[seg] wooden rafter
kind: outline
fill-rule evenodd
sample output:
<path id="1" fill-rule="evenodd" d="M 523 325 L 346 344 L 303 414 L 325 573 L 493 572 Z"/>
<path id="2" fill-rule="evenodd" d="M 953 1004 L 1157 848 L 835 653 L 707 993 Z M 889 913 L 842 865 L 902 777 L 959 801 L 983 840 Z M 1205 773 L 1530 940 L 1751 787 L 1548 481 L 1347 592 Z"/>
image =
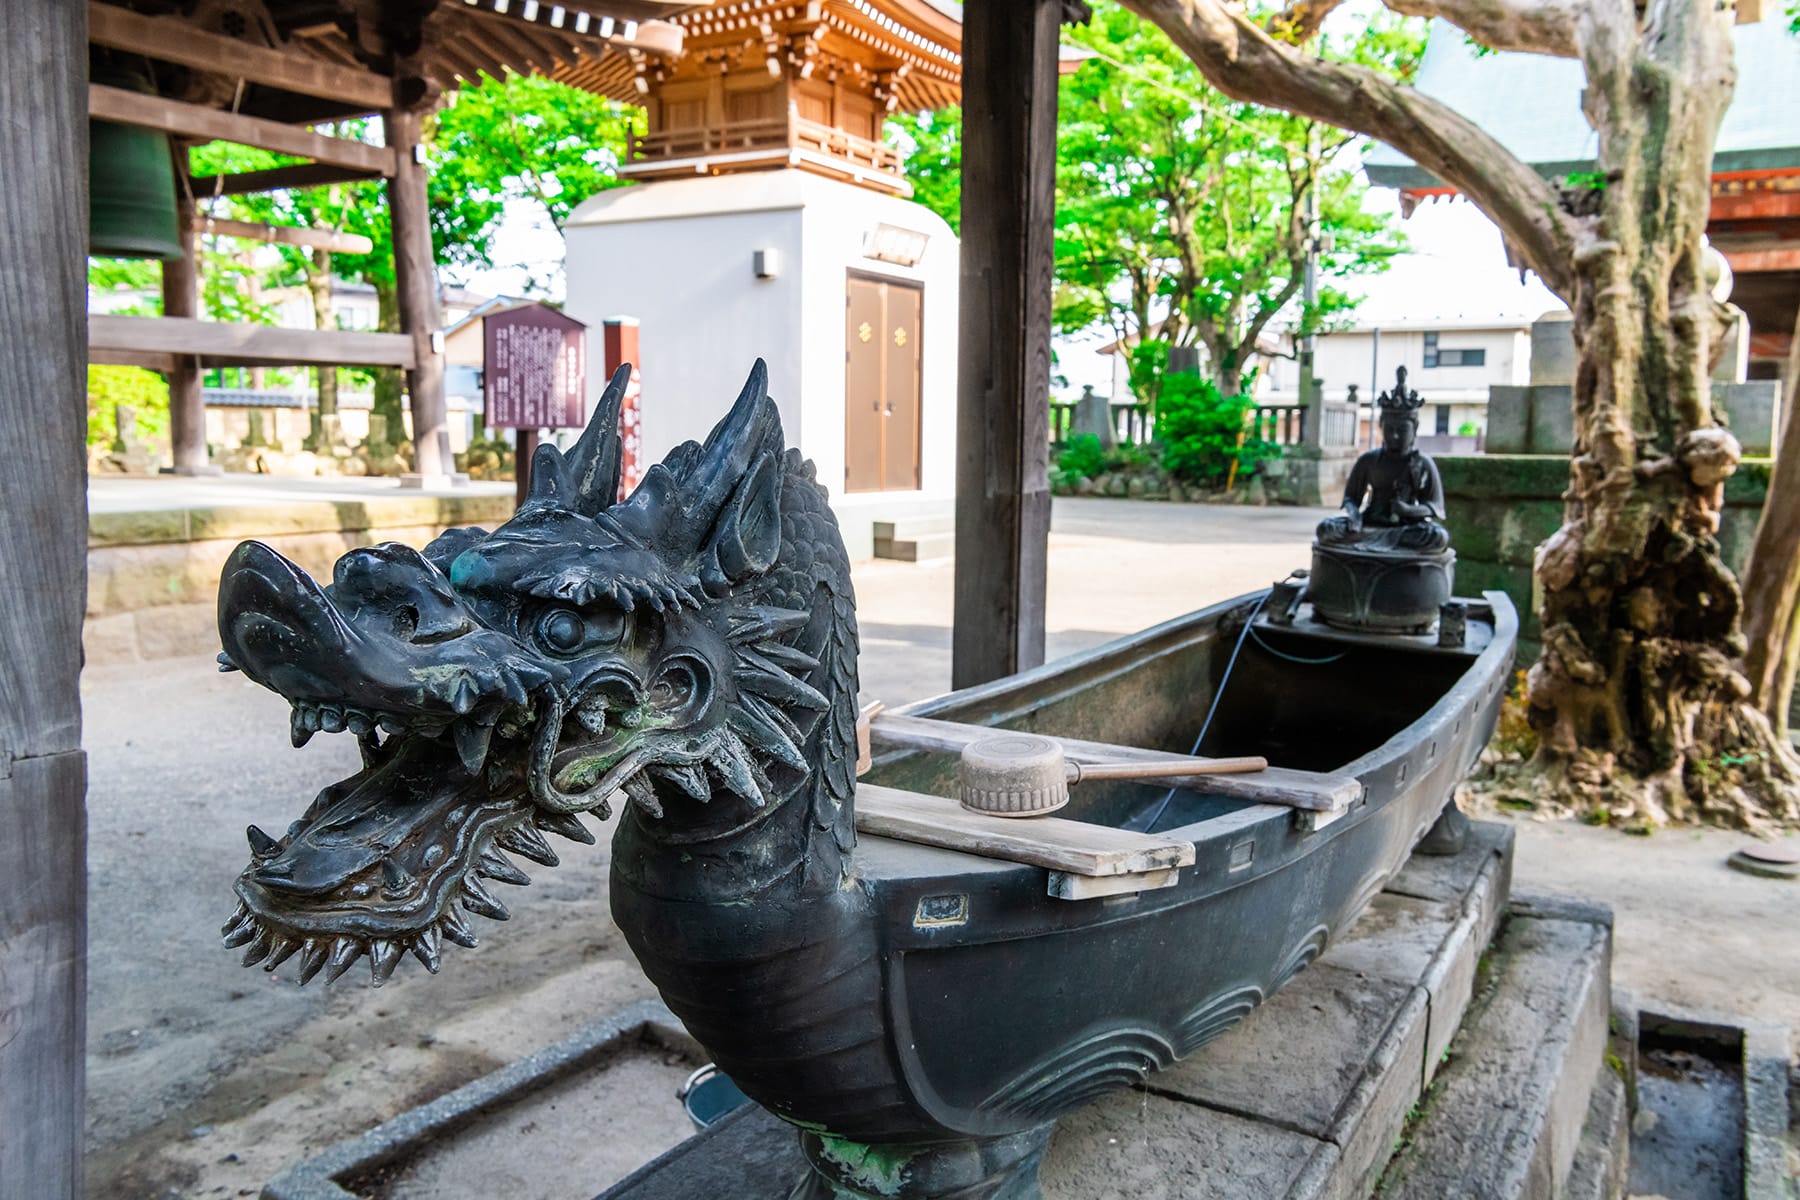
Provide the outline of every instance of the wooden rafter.
<path id="1" fill-rule="evenodd" d="M 227 196 L 355 182 L 382 177 L 383 171 L 377 168 L 362 168 L 323 163 L 309 162 L 222 176 L 193 177 L 190 188 L 196 197 Z"/>
<path id="2" fill-rule="evenodd" d="M 96 44 L 203 71 L 216 73 L 304 95 L 343 101 L 376 110 L 394 105 L 393 80 L 367 70 L 325 61 L 306 54 L 267 47 L 203 30 L 180 18 L 149 16 L 109 4 L 89 3 L 89 39 Z"/>
<path id="3" fill-rule="evenodd" d="M 320 249 L 333 253 L 365 255 L 373 252 L 373 242 L 366 236 L 336 231 L 299 226 L 256 223 L 196 213 L 192 224 L 197 232 L 299 247 Z"/>

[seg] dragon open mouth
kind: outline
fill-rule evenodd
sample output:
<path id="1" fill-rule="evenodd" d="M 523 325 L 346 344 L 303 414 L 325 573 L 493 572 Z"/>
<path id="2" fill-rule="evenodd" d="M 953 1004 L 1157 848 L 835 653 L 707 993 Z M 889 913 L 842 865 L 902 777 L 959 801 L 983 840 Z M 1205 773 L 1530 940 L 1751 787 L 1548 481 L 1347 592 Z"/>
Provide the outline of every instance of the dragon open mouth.
<path id="1" fill-rule="evenodd" d="M 349 732 L 360 740 L 364 769 L 324 790 L 280 839 L 250 827 L 251 861 L 235 884 L 240 905 L 223 929 L 226 942 L 270 971 L 298 953 L 302 984 L 323 970 L 332 981 L 366 953 L 373 983 L 384 983 L 406 951 L 435 973 L 444 938 L 468 947 L 477 943 L 464 912 L 504 921 L 509 914 L 489 883 L 528 884 L 529 878 L 506 852 L 552 867 L 558 862 L 543 832 L 593 844 L 594 837 L 572 812 L 544 808 L 533 801 L 533 778 L 545 779 L 562 732 L 558 670 L 515 640 L 483 626 L 429 558 L 402 546 L 382 546 L 346 555 L 330 588 L 321 588 L 286 558 L 257 543 L 246 543 L 227 562 L 221 592 L 222 665 L 241 670 L 290 700 L 292 741 L 299 747 L 317 732 Z M 602 721 L 603 695 L 581 711 L 588 722 Z"/>

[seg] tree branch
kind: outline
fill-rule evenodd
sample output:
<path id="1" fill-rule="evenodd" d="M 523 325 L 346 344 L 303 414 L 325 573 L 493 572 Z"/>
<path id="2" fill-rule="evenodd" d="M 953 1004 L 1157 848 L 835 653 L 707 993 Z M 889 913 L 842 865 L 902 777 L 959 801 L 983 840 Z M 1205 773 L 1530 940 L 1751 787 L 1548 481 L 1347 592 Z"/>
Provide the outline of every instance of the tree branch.
<path id="1" fill-rule="evenodd" d="M 1579 34 L 1583 23 L 1592 19 L 1593 9 L 1618 0 L 1550 0 L 1382 0 L 1387 9 L 1405 16 L 1443 19 L 1463 30 L 1482 45 L 1497 51 L 1522 51 L 1558 57 L 1579 57 Z"/>
<path id="2" fill-rule="evenodd" d="M 1383 140 L 1462 192 L 1500 227 L 1524 260 L 1556 295 L 1569 302 L 1575 285 L 1573 258 L 1585 238 L 1582 223 L 1562 210 L 1554 187 L 1472 122 L 1444 104 L 1353 64 L 1327 62 L 1270 37 L 1240 12 L 1228 9 L 1218 0 L 1123 0 L 1126 6 L 1162 28 L 1216 88 L 1235 99 L 1281 109 Z"/>

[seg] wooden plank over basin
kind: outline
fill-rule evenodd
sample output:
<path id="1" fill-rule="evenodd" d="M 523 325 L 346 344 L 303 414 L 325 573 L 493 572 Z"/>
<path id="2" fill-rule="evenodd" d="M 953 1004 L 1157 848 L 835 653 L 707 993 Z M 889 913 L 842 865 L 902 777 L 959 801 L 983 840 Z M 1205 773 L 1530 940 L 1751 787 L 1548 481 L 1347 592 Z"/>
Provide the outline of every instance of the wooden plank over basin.
<path id="1" fill-rule="evenodd" d="M 859 832 L 1037 866 L 1077 876 L 1095 878 L 1166 873 L 1196 861 L 1193 843 L 1164 835 L 1139 833 L 1051 816 L 1024 819 L 993 816 L 965 809 L 955 800 L 859 782 L 856 794 L 856 825 Z"/>
<path id="2" fill-rule="evenodd" d="M 1258 772 L 1232 775 L 1197 774 L 1190 777 L 1172 777 L 1160 782 L 1268 804 L 1327 813 L 1341 812 L 1360 798 L 1363 784 L 1352 776 L 1270 767 Z M 871 722 L 871 736 L 874 746 L 891 749 L 909 748 L 956 754 L 973 741 L 1005 731 L 990 727 L 882 712 Z M 1082 765 L 1104 762 L 1164 762 L 1173 757 L 1167 752 L 1059 737 L 1069 759 Z"/>

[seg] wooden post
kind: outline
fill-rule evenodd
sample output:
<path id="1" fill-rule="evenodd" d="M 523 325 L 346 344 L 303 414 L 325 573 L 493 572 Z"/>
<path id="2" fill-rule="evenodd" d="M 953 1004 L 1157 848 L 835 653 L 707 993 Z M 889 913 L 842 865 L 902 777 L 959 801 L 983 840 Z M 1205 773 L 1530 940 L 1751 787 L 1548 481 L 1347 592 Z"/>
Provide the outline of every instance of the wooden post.
<path id="1" fill-rule="evenodd" d="M 396 151 L 396 170 L 388 185 L 395 260 L 395 280 L 401 332 L 413 340 L 416 366 L 407 372 L 408 403 L 412 418 L 412 437 L 415 448 L 415 471 L 427 480 L 445 477 L 454 469 L 449 450 L 443 357 L 432 346 L 440 325 L 434 255 L 429 218 L 426 169 L 418 156 L 421 116 L 417 109 L 394 109 L 384 115 L 385 140 Z"/>
<path id="2" fill-rule="evenodd" d="M 197 357 L 177 356 L 167 374 L 170 396 L 170 424 L 173 472 L 177 474 L 190 475 L 211 473 L 207 450 L 201 372 Z M 183 257 L 162 263 L 163 310 L 166 317 L 195 318 L 199 317 L 199 281 L 193 203 L 185 183 L 185 149 L 177 152 L 177 234 Z"/>
<path id="3" fill-rule="evenodd" d="M 530 492 L 531 461 L 539 442 L 539 430 L 522 428 L 515 429 L 515 507 L 523 507 Z"/>
<path id="4" fill-rule="evenodd" d="M 1047 471 L 1058 34 L 1062 0 L 989 1 L 964 8 L 964 127 L 957 444 L 956 550 L 952 685 L 962 688 L 1043 663 L 1044 613 L 1050 504 Z"/>
<path id="5" fill-rule="evenodd" d="M 616 316 L 603 321 L 603 368 L 599 381 L 609 381 L 613 373 L 623 364 L 630 363 L 633 369 L 620 410 L 619 429 L 622 446 L 619 500 L 623 500 L 634 490 L 646 468 L 642 460 L 641 423 L 641 376 L 640 325 L 636 317 Z"/>
<path id="6" fill-rule="evenodd" d="M 0 154 L 8 182 L 0 191 L 0 395 L 9 412 L 0 425 L 0 737 L 0 1196 L 74 1200 L 83 1194 L 83 1079 L 85 1028 L 85 759 L 80 747 L 79 675 L 86 575 L 85 338 L 88 160 L 86 7 L 66 0 L 8 0 L 0 6 L 0 39 L 7 61 L 0 82 Z"/>

